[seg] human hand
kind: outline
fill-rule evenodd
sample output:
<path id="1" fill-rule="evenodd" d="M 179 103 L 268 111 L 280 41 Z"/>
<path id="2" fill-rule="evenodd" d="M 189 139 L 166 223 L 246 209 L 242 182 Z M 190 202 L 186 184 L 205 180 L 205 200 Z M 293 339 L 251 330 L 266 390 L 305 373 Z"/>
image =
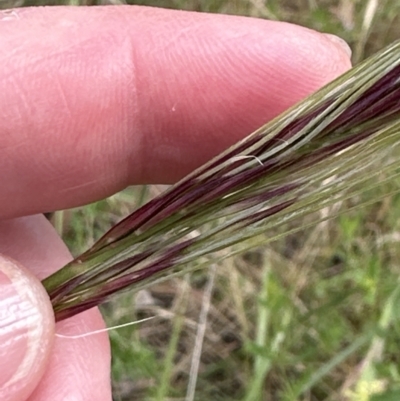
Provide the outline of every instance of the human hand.
<path id="1" fill-rule="evenodd" d="M 294 25 L 255 19 L 181 12 L 129 6 L 89 8 L 30 8 L 0 14 L 0 206 L 0 252 L 30 269 L 32 276 L 17 268 L 19 279 L 13 276 L 11 281 L 20 283 L 18 288 L 10 286 L 10 270 L 0 263 L 0 399 L 6 401 L 111 400 L 109 377 L 110 354 L 107 336 L 102 334 L 76 339 L 55 338 L 51 305 L 43 294 L 39 281 L 69 261 L 71 256 L 48 222 L 38 213 L 80 205 L 106 197 L 131 184 L 173 182 L 270 119 L 349 68 L 350 64 L 346 50 L 334 39 Z M 96 308 L 55 325 L 56 331 L 65 335 L 89 332 L 105 327 Z M 29 319 L 22 318 L 21 311 L 28 312 Z M 30 362 L 23 369 L 19 366 L 21 361 Z"/>

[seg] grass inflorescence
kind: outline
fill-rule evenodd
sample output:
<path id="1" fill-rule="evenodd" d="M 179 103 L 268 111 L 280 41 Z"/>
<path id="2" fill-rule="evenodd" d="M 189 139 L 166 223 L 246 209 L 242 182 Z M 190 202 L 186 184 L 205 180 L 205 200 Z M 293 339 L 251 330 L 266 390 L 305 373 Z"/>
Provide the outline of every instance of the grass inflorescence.
<path id="1" fill-rule="evenodd" d="M 400 42 L 396 42 L 281 115 L 185 178 L 180 182 L 124 219 L 102 237 L 86 252 L 43 282 L 52 300 L 57 320 L 61 320 L 106 301 L 113 294 L 128 287 L 140 289 L 177 273 L 181 274 L 210 262 L 205 256 L 251 239 L 302 216 L 318 211 L 366 188 L 371 182 L 375 187 L 377 176 L 383 172 L 397 175 L 397 159 L 395 152 L 400 142 Z M 371 171 L 370 167 L 378 165 L 378 169 Z"/>

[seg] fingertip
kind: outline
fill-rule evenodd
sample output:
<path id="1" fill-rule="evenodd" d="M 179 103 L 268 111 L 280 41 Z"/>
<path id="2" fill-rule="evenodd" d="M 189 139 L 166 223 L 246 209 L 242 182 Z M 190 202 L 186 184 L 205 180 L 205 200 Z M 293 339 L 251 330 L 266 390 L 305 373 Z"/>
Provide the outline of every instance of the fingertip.
<path id="1" fill-rule="evenodd" d="M 0 255 L 0 400 L 5 401 L 21 401 L 26 400 L 38 384 L 44 373 L 51 352 L 54 336 L 55 321 L 52 306 L 45 290 L 38 279 L 18 263 Z"/>
<path id="2" fill-rule="evenodd" d="M 103 7 L 55 7 L 18 10 L 18 19 L 0 23 L 1 35 L 0 58 L 5 60 L 0 81 L 0 119 L 0 146 L 4 154 L 0 161 L 0 179 L 2 183 L 0 216 L 7 218 L 52 210 L 69 208 L 104 198 L 131 184 L 171 183 L 177 180 L 339 75 L 350 67 L 349 57 L 340 45 L 322 34 L 296 25 L 259 19 L 131 6 Z"/>
<path id="3" fill-rule="evenodd" d="M 173 182 L 264 124 L 350 68 L 349 56 L 338 43 L 315 31 L 293 24 L 249 18 L 207 14 L 199 15 L 192 13 L 180 14 L 173 20 L 174 14 L 165 12 L 163 18 L 158 20 L 157 30 L 147 32 L 150 41 L 141 42 L 136 35 L 132 35 L 135 52 L 136 94 L 140 112 L 135 117 L 141 129 L 135 132 L 135 144 L 140 144 L 140 148 L 133 146 L 127 159 L 131 161 L 129 183 Z M 144 27 L 148 24 L 150 15 L 145 14 L 140 22 Z"/>
<path id="4" fill-rule="evenodd" d="M 343 63 L 347 65 L 349 65 L 350 60 L 352 55 L 352 50 L 348 43 L 343 39 L 339 36 L 327 33 L 324 33 L 325 37 L 338 48 L 338 52 L 343 53 Z"/>
<path id="5" fill-rule="evenodd" d="M 85 400 L 108 401 L 112 399 L 110 374 L 111 354 L 109 339 L 105 332 L 97 333 L 97 331 L 105 328 L 105 324 L 98 309 L 94 308 L 56 324 L 56 333 L 52 356 L 49 361 L 48 368 L 40 384 L 36 389 L 29 400 L 34 401 L 50 400 L 57 401 L 63 401 L 67 399 Z"/>
<path id="6" fill-rule="evenodd" d="M 110 349 L 108 337 L 106 333 L 85 336 L 79 339 L 61 338 L 57 334 L 71 336 L 90 333 L 104 328 L 104 322 L 98 310 L 94 308 L 57 324 L 54 330 L 54 316 L 46 292 L 42 295 L 50 310 L 52 321 L 48 323 L 44 322 L 41 327 L 51 329 L 51 341 L 54 336 L 54 343 L 51 348 L 51 354 L 45 365 L 45 373 L 29 398 L 29 401 L 41 401 L 45 400 L 62 401 L 69 399 L 107 401 L 111 400 L 110 372 Z M 71 260 L 71 256 L 51 225 L 42 215 L 37 215 L 2 221 L 0 225 L 0 251 L 16 260 L 22 265 L 27 266 L 37 278 L 32 281 L 44 291 L 39 281 L 67 263 Z M 6 305 L 1 303 L 1 298 L 4 293 L 2 285 L 0 280 L 0 333 L 4 325 L 2 320 Z M 3 342 L 0 334 L 0 381 L 3 373 L 2 358 L 2 347 Z M 17 396 L 6 400 L 11 401 L 17 400 L 21 401 L 25 399 Z M 43 351 L 47 352 L 49 347 L 44 342 Z M 0 390 L 0 401 L 4 399 Z"/>

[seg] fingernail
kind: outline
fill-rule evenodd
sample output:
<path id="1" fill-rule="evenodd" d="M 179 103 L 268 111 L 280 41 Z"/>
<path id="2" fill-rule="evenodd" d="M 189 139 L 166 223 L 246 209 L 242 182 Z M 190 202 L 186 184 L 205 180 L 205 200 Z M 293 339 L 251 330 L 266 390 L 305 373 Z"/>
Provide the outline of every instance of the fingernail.
<path id="1" fill-rule="evenodd" d="M 7 399 L 10 387 L 14 393 L 19 386 L 29 375 L 38 376 L 44 369 L 44 363 L 48 353 L 49 343 L 49 336 L 45 335 L 54 323 L 46 316 L 47 310 L 45 305 L 49 303 L 45 291 L 38 280 L 16 263 L 0 255 L 0 399 Z M 28 390 L 33 391 L 34 386 L 30 382 Z"/>
<path id="2" fill-rule="evenodd" d="M 350 59 L 352 55 L 352 51 L 350 47 L 347 42 L 343 39 L 335 35 L 326 33 L 324 34 L 326 38 L 336 45 L 347 54 Z"/>
<path id="3" fill-rule="evenodd" d="M 15 377 L 19 367 L 21 365 L 27 350 L 28 326 L 27 328 L 26 316 L 21 316 L 21 311 L 25 309 L 17 292 L 14 287 L 13 283 L 7 275 L 0 271 L 0 373 L 0 388 L 3 387 Z"/>

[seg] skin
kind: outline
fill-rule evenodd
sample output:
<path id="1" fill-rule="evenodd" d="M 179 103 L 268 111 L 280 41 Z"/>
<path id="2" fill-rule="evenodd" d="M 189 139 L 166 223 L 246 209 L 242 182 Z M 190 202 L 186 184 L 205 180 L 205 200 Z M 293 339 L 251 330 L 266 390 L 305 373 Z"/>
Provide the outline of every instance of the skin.
<path id="1" fill-rule="evenodd" d="M 0 344 L 8 344 L 0 348 L 0 399 L 10 401 L 111 400 L 109 377 L 110 355 L 108 340 L 105 334 L 94 335 L 77 340 L 54 337 L 54 332 L 73 335 L 101 329 L 104 324 L 96 308 L 55 325 L 51 309 L 39 281 L 69 261 L 71 256 L 50 225 L 39 213 L 82 205 L 108 196 L 131 184 L 152 183 L 172 183 L 219 152 L 348 69 L 350 64 L 348 51 L 339 40 L 294 25 L 255 19 L 127 6 L 91 8 L 30 8 L 0 13 L 0 253 L 17 261 L 20 265 L 0 260 Z M 44 327 L 35 341 L 28 342 L 32 327 L 17 313 L 28 291 L 33 294 L 29 304 L 36 326 Z M 27 351 L 35 357 L 35 368 L 20 375 L 13 385 L 4 385 L 13 376 L 17 360 L 23 360 Z"/>

